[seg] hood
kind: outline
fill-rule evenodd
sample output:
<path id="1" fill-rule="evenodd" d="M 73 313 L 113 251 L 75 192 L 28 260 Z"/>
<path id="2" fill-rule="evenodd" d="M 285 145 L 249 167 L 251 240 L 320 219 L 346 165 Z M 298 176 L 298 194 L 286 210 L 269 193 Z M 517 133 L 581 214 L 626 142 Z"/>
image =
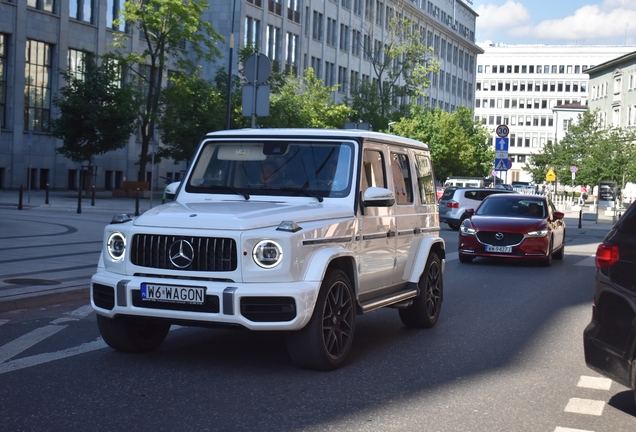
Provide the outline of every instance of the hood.
<path id="1" fill-rule="evenodd" d="M 271 226 L 277 226 L 284 220 L 303 222 L 327 219 L 349 218 L 354 216 L 352 208 L 344 205 L 338 205 L 319 203 L 299 203 L 260 201 L 251 200 L 249 201 L 230 201 L 185 203 L 173 202 L 156 207 L 146 212 L 134 220 L 135 226 L 143 226 L 169 228 L 173 227 L 195 229 L 244 230 L 261 228 Z"/>
<path id="2" fill-rule="evenodd" d="M 546 225 L 544 219 L 540 218 L 512 217 L 477 216 L 473 216 L 471 219 L 472 226 L 479 231 L 502 231 L 520 233 L 525 233 L 529 231 L 532 231 Z"/>

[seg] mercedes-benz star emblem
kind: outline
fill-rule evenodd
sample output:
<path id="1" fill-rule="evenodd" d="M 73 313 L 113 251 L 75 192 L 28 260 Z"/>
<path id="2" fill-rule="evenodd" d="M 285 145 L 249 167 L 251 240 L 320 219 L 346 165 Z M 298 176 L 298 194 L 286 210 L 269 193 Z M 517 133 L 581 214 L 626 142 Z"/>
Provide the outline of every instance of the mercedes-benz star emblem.
<path id="1" fill-rule="evenodd" d="M 499 232 L 495 234 L 495 238 L 499 241 L 503 240 L 504 236 L 504 234 L 500 232 Z"/>
<path id="2" fill-rule="evenodd" d="M 190 266 L 194 258 L 194 250 L 191 244 L 186 240 L 177 240 L 170 245 L 169 252 L 169 259 L 172 264 L 176 267 L 182 269 Z"/>

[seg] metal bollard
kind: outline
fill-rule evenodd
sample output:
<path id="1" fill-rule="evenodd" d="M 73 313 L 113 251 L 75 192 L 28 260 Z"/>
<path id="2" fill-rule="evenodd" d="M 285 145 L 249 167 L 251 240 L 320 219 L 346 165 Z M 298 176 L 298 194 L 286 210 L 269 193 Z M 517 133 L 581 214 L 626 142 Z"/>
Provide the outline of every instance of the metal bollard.
<path id="1" fill-rule="evenodd" d="M 579 216 L 578 227 L 579 229 L 582 228 L 582 209 L 580 209 L 579 212 Z"/>
<path id="2" fill-rule="evenodd" d="M 24 186 L 20 185 L 19 192 L 19 197 L 18 210 L 23 210 L 23 187 Z"/>
<path id="3" fill-rule="evenodd" d="M 81 214 L 82 212 L 82 188 L 81 183 L 80 181 L 80 186 L 78 189 L 78 201 L 77 210 L 77 214 Z"/>
<path id="4" fill-rule="evenodd" d="M 46 187 L 45 204 L 49 205 L 49 185 L 47 182 Z"/>
<path id="5" fill-rule="evenodd" d="M 135 201 L 135 216 L 139 216 L 140 214 L 140 207 L 139 198 L 140 200 L 139 194 L 139 190 L 137 187 Z"/>
<path id="6" fill-rule="evenodd" d="M 95 206 L 95 198 L 96 190 L 95 192 L 95 187 L 93 184 L 91 192 L 91 206 Z"/>

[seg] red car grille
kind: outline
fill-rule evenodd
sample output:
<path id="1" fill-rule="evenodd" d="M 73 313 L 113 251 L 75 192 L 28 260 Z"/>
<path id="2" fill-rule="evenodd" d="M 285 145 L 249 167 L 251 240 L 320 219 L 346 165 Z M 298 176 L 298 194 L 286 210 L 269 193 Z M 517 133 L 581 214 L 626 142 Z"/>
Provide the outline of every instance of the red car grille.
<path id="1" fill-rule="evenodd" d="M 523 240 L 523 234 L 514 233 L 496 232 L 478 232 L 477 237 L 479 241 L 485 244 L 496 246 L 510 246 L 518 244 Z M 504 236 L 500 239 L 496 238 L 498 233 Z"/>

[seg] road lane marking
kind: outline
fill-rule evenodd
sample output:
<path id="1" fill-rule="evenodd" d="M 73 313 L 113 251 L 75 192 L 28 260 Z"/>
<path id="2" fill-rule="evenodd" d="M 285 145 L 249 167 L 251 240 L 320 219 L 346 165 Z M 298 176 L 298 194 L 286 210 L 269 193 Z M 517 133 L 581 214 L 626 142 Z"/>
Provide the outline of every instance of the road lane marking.
<path id="1" fill-rule="evenodd" d="M 605 405 L 605 401 L 591 400 L 589 399 L 571 398 L 568 403 L 564 411 L 573 413 L 582 414 L 601 416 Z"/>
<path id="2" fill-rule="evenodd" d="M 34 366 L 53 361 L 93 351 L 107 347 L 106 343 L 100 338 L 92 342 L 82 344 L 78 346 L 50 353 L 44 353 L 7 362 L 0 364 L 0 374 Z"/>
<path id="3" fill-rule="evenodd" d="M 610 390 L 612 380 L 608 378 L 596 377 L 585 376 L 581 376 L 577 385 L 579 387 L 601 390 Z"/>
<path id="4" fill-rule="evenodd" d="M 569 428 L 558 427 L 553 431 L 556 432 L 593 432 L 593 431 L 577 429 Z"/>
<path id="5" fill-rule="evenodd" d="M 10 321 L 7 319 L 3 320 L 0 320 L 0 325 L 2 325 Z"/>
<path id="6" fill-rule="evenodd" d="M 86 317 L 93 312 L 92 304 L 88 304 L 81 307 L 70 312 L 63 313 L 68 317 L 61 317 L 56 319 L 51 322 L 51 324 L 59 324 L 65 322 L 72 321 L 76 321 Z"/>
<path id="7" fill-rule="evenodd" d="M 0 347 L 0 364 L 26 350 L 47 338 L 66 328 L 68 326 L 48 325 L 47 326 L 38 328 Z"/>

